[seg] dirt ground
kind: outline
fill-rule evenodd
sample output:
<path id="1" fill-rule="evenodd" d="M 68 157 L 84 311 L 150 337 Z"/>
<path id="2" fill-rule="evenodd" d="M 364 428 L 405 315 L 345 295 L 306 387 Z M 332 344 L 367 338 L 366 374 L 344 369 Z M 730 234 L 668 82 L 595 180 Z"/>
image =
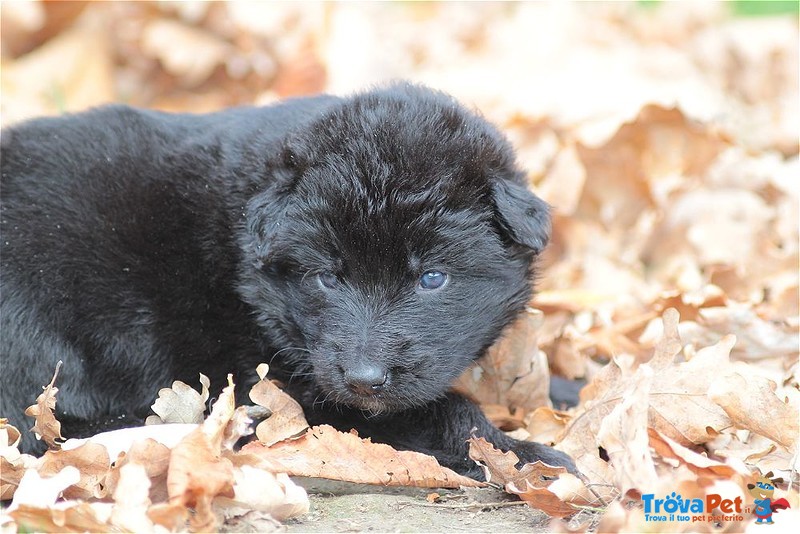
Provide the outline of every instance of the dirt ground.
<path id="1" fill-rule="evenodd" d="M 292 532 L 538 532 L 552 532 L 551 518 L 494 488 L 454 490 L 437 490 L 410 488 L 389 488 L 316 479 L 296 479 L 310 493 L 311 511 L 304 516 L 290 520 L 276 530 Z M 264 531 L 266 526 L 251 517 L 249 520 L 229 525 L 231 531 Z M 572 522 L 581 523 L 591 519 L 587 514 L 579 514 Z M 428 501 L 427 496 L 435 492 L 441 496 L 435 504 Z"/>

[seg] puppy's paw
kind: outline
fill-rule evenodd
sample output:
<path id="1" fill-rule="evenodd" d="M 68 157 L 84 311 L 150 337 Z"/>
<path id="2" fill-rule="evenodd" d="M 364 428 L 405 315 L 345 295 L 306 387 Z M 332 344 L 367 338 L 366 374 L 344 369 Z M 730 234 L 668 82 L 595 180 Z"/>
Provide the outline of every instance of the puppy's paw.
<path id="1" fill-rule="evenodd" d="M 517 465 L 518 468 L 525 464 L 540 461 L 551 466 L 558 466 L 565 467 L 569 473 L 576 475 L 581 475 L 572 458 L 567 454 L 540 443 L 516 440 L 510 449 L 516 454 L 520 461 Z"/>

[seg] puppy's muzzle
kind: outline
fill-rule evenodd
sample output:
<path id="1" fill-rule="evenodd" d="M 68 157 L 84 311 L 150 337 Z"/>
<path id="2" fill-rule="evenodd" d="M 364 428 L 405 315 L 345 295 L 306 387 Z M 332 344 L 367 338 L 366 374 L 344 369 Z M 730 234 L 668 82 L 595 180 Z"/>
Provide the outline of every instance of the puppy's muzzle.
<path id="1" fill-rule="evenodd" d="M 360 396 L 371 396 L 381 392 L 385 388 L 389 381 L 389 370 L 382 366 L 373 363 L 365 362 L 348 367 L 344 372 L 344 378 L 348 388 L 354 393 Z"/>

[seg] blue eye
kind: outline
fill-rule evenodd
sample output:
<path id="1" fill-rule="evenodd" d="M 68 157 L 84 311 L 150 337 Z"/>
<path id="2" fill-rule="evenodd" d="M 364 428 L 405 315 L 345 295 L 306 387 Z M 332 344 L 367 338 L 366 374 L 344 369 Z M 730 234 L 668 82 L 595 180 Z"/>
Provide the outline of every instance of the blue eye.
<path id="1" fill-rule="evenodd" d="M 419 280 L 419 287 L 424 290 L 433 290 L 438 289 L 444 286 L 448 279 L 448 274 L 438 271 L 433 270 L 431 271 L 427 271 L 422 274 Z"/>
<path id="2" fill-rule="evenodd" d="M 319 284 L 325 288 L 331 289 L 335 287 L 339 284 L 339 280 L 337 276 L 333 273 L 329 271 L 325 271 L 318 274 L 317 276 Z"/>

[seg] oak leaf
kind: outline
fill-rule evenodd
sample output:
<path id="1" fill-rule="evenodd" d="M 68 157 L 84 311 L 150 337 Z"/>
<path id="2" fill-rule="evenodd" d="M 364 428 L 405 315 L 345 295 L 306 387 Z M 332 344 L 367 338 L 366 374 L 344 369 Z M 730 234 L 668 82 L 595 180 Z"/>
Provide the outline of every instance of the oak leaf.
<path id="1" fill-rule="evenodd" d="M 403 486 L 452 488 L 461 486 L 476 487 L 484 484 L 460 475 L 442 466 L 432 457 L 412 451 L 398 451 L 385 444 L 373 443 L 369 438 L 361 439 L 354 433 L 341 433 L 329 425 L 314 426 L 302 436 L 296 439 L 283 441 L 269 447 L 257 442 L 246 445 L 242 451 L 259 456 L 273 472 L 283 472 L 293 476 L 318 477 L 360 483 L 390 486 Z"/>
<path id="2" fill-rule="evenodd" d="M 110 467 L 110 460 L 107 450 L 104 446 L 91 442 L 87 442 L 79 447 L 69 450 L 47 451 L 41 459 L 38 469 L 38 473 L 43 476 L 53 476 L 61 471 L 67 466 L 71 466 L 77 469 L 80 474 L 80 480 L 64 490 L 64 497 L 71 499 L 84 499 L 101 498 L 106 496 L 105 479 Z"/>
<path id="3" fill-rule="evenodd" d="M 43 440 L 47 444 L 50 449 L 58 449 L 64 440 L 61 434 L 61 424 L 56 418 L 54 414 L 56 403 L 56 395 L 59 389 L 54 386 L 57 377 L 62 363 L 63 362 L 59 361 L 54 372 L 52 380 L 44 389 L 43 393 L 38 396 L 36 400 L 36 404 L 29 406 L 25 411 L 25 415 L 35 418 L 35 424 L 31 430 L 36 434 L 37 438 Z"/>
<path id="4" fill-rule="evenodd" d="M 254 403 L 267 408 L 271 411 L 271 415 L 257 426 L 256 431 L 257 438 L 268 446 L 301 433 L 309 427 L 304 415 L 302 407 L 292 398 L 267 378 L 268 366 L 261 363 L 256 369 L 260 377 L 260 381 L 253 386 L 249 394 L 250 398 Z"/>
<path id="5" fill-rule="evenodd" d="M 162 388 L 158 393 L 158 397 L 151 407 L 156 416 L 148 417 L 146 424 L 181 423 L 199 424 L 203 422 L 206 408 L 205 404 L 209 397 L 210 380 L 201 373 L 200 378 L 202 389 L 200 393 L 181 381 L 174 381 L 171 388 Z"/>
<path id="6" fill-rule="evenodd" d="M 562 517 L 575 514 L 578 505 L 586 503 L 586 488 L 578 478 L 568 473 L 565 467 L 557 466 L 550 466 L 540 461 L 523 465 L 520 469 L 515 468 L 520 459 L 512 452 L 502 452 L 483 438 L 469 438 L 469 453 L 471 458 L 483 466 L 487 481 L 503 485 L 507 492 L 517 495 L 533 507 L 540 509 L 551 516 Z M 564 480 L 559 486 L 559 494 L 553 491 L 552 484 L 563 478 Z"/>

